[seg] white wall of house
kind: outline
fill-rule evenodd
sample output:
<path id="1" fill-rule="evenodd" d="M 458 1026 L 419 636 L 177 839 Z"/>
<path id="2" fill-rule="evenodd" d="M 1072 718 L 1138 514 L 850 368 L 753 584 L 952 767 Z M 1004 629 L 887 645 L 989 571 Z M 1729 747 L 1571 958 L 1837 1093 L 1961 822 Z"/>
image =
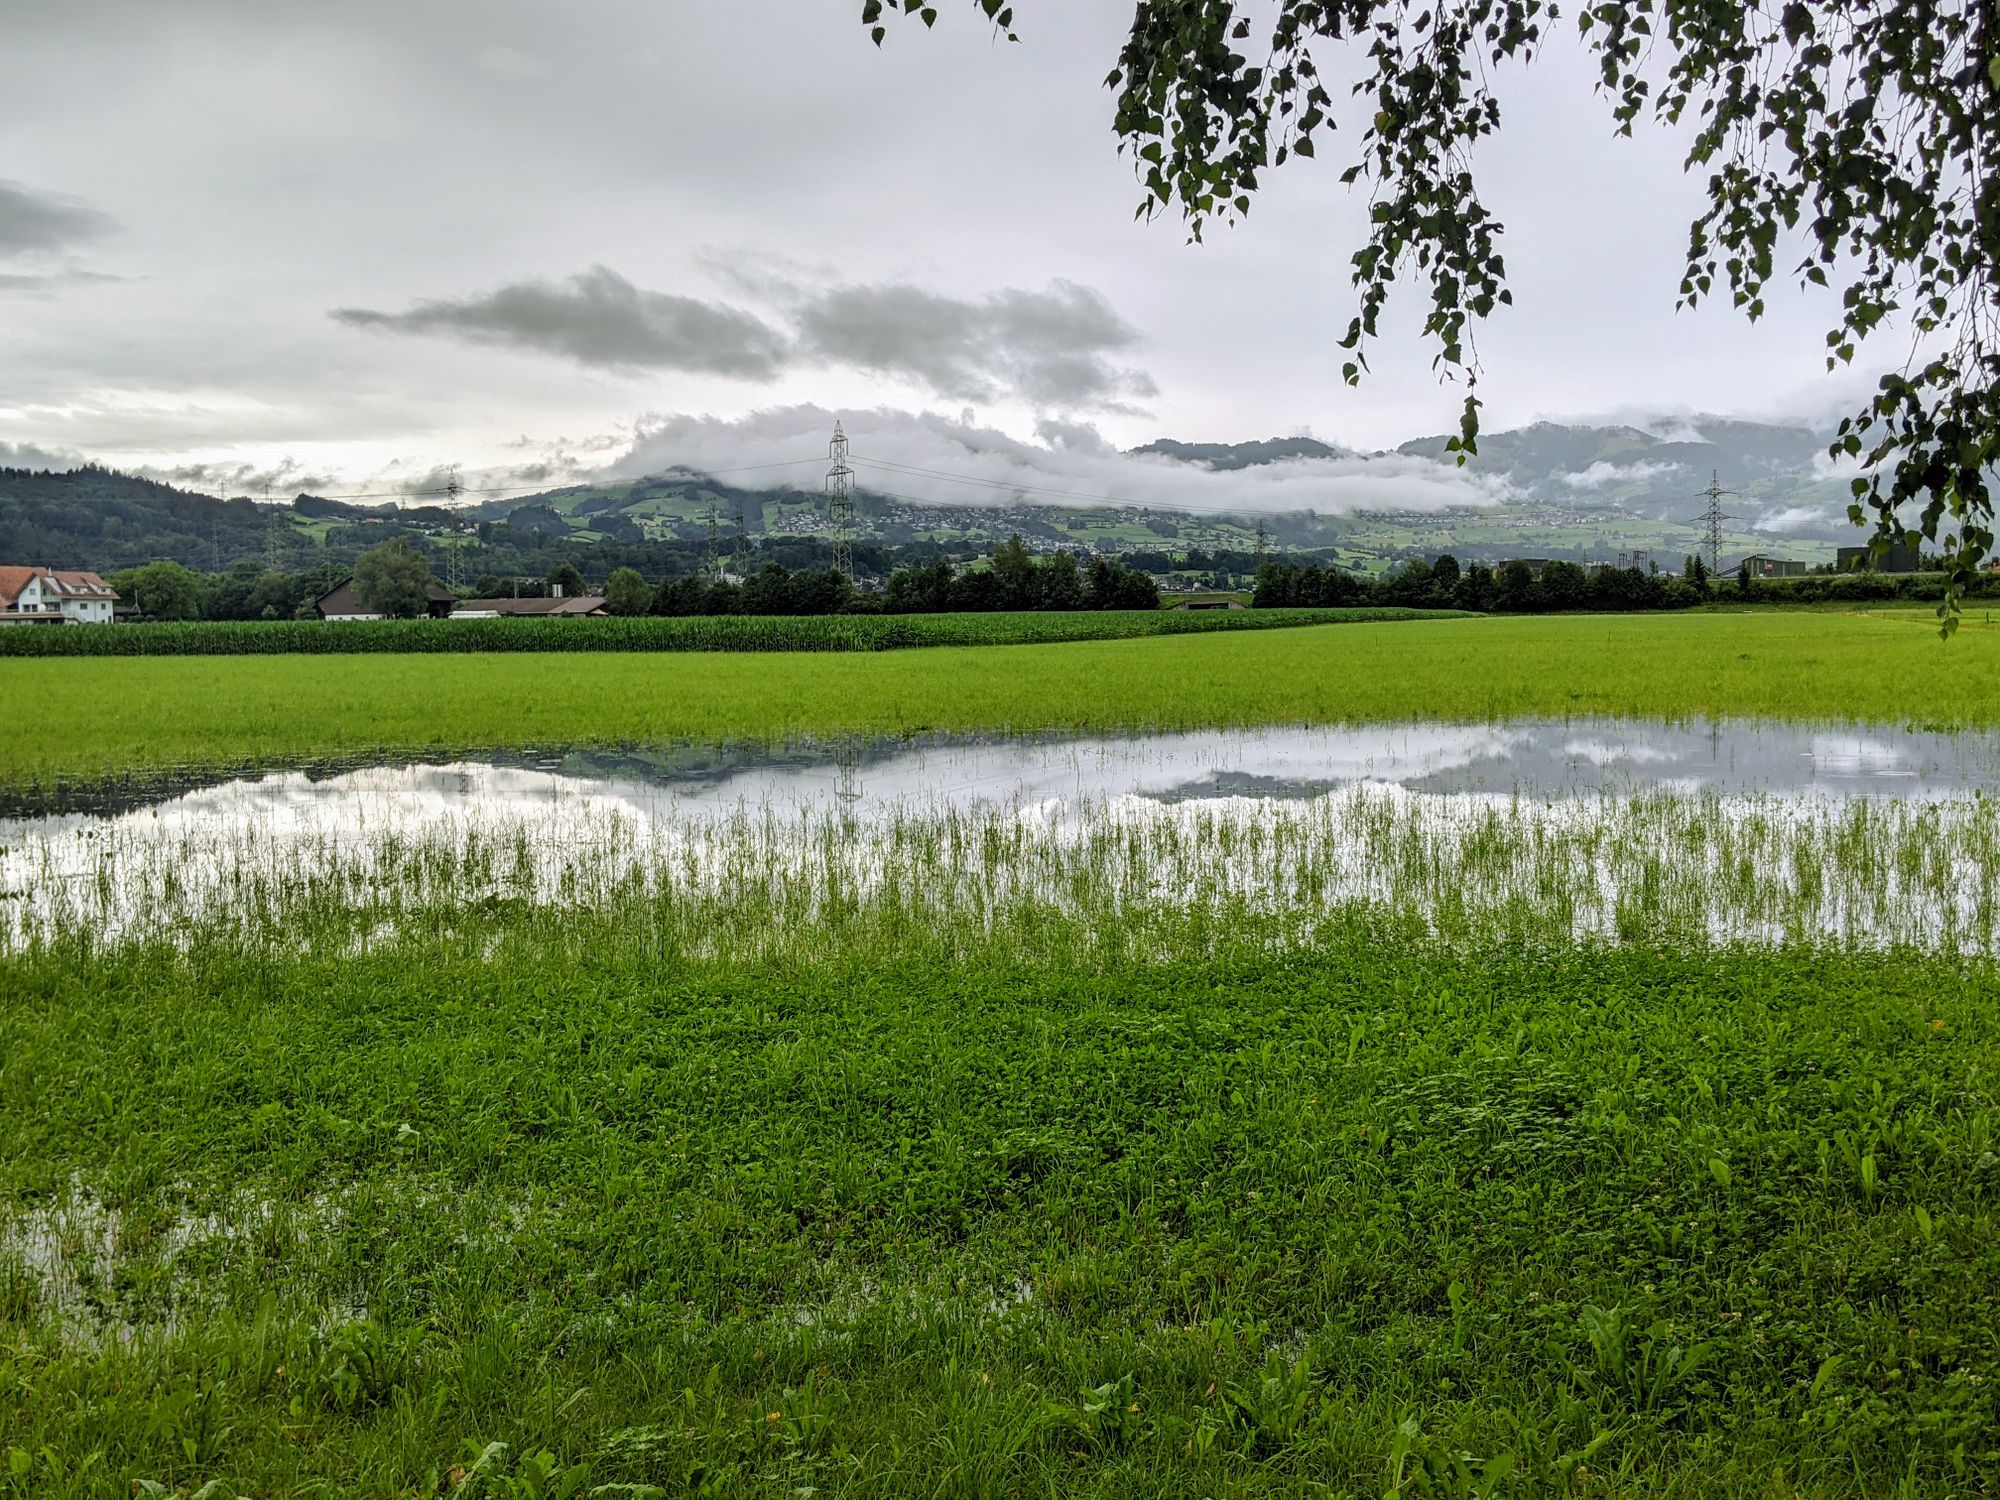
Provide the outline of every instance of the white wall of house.
<path id="1" fill-rule="evenodd" d="M 84 598 L 64 598 L 61 602 L 61 607 L 66 623 L 111 623 L 114 617 L 112 601 L 106 599 Z"/>

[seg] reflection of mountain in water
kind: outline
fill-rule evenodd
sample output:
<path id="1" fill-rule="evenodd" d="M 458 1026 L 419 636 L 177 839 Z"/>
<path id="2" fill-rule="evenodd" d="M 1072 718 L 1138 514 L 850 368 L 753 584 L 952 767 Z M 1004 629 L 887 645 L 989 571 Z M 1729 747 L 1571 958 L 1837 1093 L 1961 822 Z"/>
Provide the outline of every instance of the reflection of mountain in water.
<path id="1" fill-rule="evenodd" d="M 233 806 L 342 799 L 365 784 L 375 796 L 398 787 L 475 811 L 529 795 L 599 794 L 644 807 L 814 806 L 865 799 L 879 806 L 1024 803 L 1089 795 L 1185 802 L 1209 798 L 1297 800 L 1364 782 L 1393 784 L 1421 793 L 1547 796 L 1650 790 L 1954 797 L 2000 785 L 2000 736 L 1731 721 L 1692 725 L 1578 719 L 1482 725 L 1408 724 L 1091 736 L 923 736 L 798 740 L 783 744 L 678 744 L 495 752 L 430 752 L 103 781 L 0 797 L 0 817 L 18 822 L 51 815 L 107 815 L 172 805 L 219 790 Z"/>

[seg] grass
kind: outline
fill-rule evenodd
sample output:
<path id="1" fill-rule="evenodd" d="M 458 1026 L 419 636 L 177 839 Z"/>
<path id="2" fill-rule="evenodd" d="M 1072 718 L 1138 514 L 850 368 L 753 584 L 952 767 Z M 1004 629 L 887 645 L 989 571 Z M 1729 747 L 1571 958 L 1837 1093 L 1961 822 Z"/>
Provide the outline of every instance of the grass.
<path id="1" fill-rule="evenodd" d="M 1914 1496 L 1979 1493 L 1996 1465 L 2000 973 L 1905 930 L 1899 947 L 1860 950 L 1800 926 L 1774 944 L 1708 937 L 1683 905 L 1716 887 L 1795 912 L 1846 910 L 1861 892 L 1985 888 L 1990 954 L 1994 810 L 1850 810 L 1775 833 L 1771 809 L 1656 799 L 1553 822 L 1507 806 L 1453 836 L 1401 802 L 1246 822 L 1083 813 L 1075 836 L 1007 819 L 856 834 L 837 818 L 795 827 L 780 859 L 754 826 L 722 829 L 724 854 L 647 855 L 585 819 L 559 840 L 367 845 L 303 860 L 187 842 L 181 863 L 225 898 L 204 903 L 159 870 L 122 888 L 119 934 L 60 868 L 9 874 L 47 922 L 0 962 L 0 1441 L 19 1497 L 144 1493 L 537 1496 L 821 1495 Z M 1571 899 L 1594 860 L 1626 871 L 1624 942 L 1579 938 Z M 1310 829 L 1343 816 L 1373 841 L 1360 859 Z M 1352 899 L 1325 885 L 1360 866 L 1380 879 Z M 116 884 L 117 848 L 85 866 Z"/>
<path id="2" fill-rule="evenodd" d="M 0 782 L 11 786 L 143 771 L 400 750 L 793 737 L 853 732 L 890 735 L 925 730 L 1090 730 L 1593 714 L 1686 718 L 1734 714 L 1984 728 L 2000 722 L 2000 645 L 1981 632 L 1938 642 L 1897 619 L 1803 612 L 1430 620 L 1122 641 L 847 654 L 539 654 L 508 656 L 199 657 L 0 661 L 0 697 L 34 706 L 36 729 L 0 741 Z"/>
<path id="3" fill-rule="evenodd" d="M 173 622 L 103 630 L 24 630 L 0 632 L 0 657 L 22 657 L 641 652 L 837 652 L 1099 640 L 1292 627 L 1305 624 L 1356 623 L 1451 617 L 1457 612 L 1368 607 L 1363 608 L 1220 611 L 1145 610 L 887 615 L 472 619 L 391 621 Z"/>
<path id="4" fill-rule="evenodd" d="M 388 800 L 336 837 L 277 814 L 228 831 L 151 813 L 13 832 L 0 878 L 0 1497 L 335 1495 L 496 1500 L 847 1496 L 1804 1497 L 1983 1495 L 2000 1462 L 2000 804 L 1670 796 L 1540 801 L 1356 790 L 1278 807 L 1244 802 L 636 817 L 615 802 L 541 797 L 426 833 Z M 851 654 L 198 657 L 0 662 L 0 689 L 35 712 L 0 751 L 7 777 L 381 746 L 972 727 L 1093 727 L 1544 713 L 1769 714 L 1990 725 L 2000 707 L 1991 640 L 1937 641 L 1896 618 L 1749 614 L 1409 623 L 1058 645 Z"/>

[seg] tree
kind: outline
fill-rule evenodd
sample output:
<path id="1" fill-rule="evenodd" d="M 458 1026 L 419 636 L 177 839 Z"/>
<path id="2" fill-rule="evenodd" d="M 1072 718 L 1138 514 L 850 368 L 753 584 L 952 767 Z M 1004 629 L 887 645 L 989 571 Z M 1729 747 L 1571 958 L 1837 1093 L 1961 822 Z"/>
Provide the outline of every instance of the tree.
<path id="1" fill-rule="evenodd" d="M 161 560 L 115 578 L 113 585 L 121 594 L 130 599 L 141 614 L 153 620 L 188 620 L 201 618 L 202 581 L 199 575 L 178 563 Z"/>
<path id="2" fill-rule="evenodd" d="M 431 576 L 428 564 L 407 538 L 396 537 L 362 553 L 356 559 L 353 577 L 356 596 L 374 613 L 393 618 L 412 618 L 426 613 Z"/>
<path id="3" fill-rule="evenodd" d="M 1008 541 L 995 546 L 990 566 L 999 586 L 1003 609 L 1027 609 L 1034 606 L 1033 593 L 1035 577 L 1035 563 L 1019 535 L 1014 533 Z"/>
<path id="4" fill-rule="evenodd" d="M 621 567 L 612 572 L 607 582 L 605 593 L 605 609 L 608 614 L 616 616 L 635 616 L 647 614 L 654 599 L 654 590 L 637 570 L 629 567 Z"/>
<path id="5" fill-rule="evenodd" d="M 586 591 L 585 582 L 580 572 L 572 563 L 565 561 L 550 569 L 546 580 L 552 590 L 560 588 L 564 597 L 581 597 Z"/>
<path id="6" fill-rule="evenodd" d="M 1694 128 L 1684 170 L 1706 176 L 1707 202 L 1691 226 L 1678 291 L 1681 306 L 1726 294 L 1753 321 L 1775 277 L 1839 290 L 1841 309 L 1826 337 L 1828 369 L 1852 362 L 1867 335 L 1900 322 L 1911 335 L 1902 362 L 1881 370 L 1873 398 L 1843 421 L 1829 456 L 1857 465 L 1849 516 L 1886 544 L 1939 544 L 1949 580 L 1944 630 L 1956 628 L 1956 602 L 1994 546 L 1994 473 L 2000 454 L 2000 11 L 1994 0 L 1781 0 L 1755 5 L 1696 0 L 1604 0 L 1571 7 L 1618 134 L 1630 135 L 1643 118 Z M 1178 212 L 1198 240 L 1208 222 L 1243 218 L 1267 171 L 1316 154 L 1343 123 L 1359 134 L 1341 181 L 1369 189 L 1370 231 L 1349 260 L 1359 305 L 1342 339 L 1345 379 L 1358 384 L 1393 286 L 1411 275 L 1429 291 L 1423 329 L 1446 376 L 1466 382 L 1459 434 L 1449 446 L 1463 458 L 1477 450 L 1480 370 L 1470 328 L 1509 302 L 1499 224 L 1484 206 L 1472 166 L 1475 147 L 1501 129 L 1500 64 L 1533 62 L 1561 15 L 1557 0 L 1272 0 L 1262 26 L 1217 0 L 1141 0 L 1109 86 L 1118 92 L 1113 126 L 1142 180 L 1142 213 Z M 863 0 L 862 18 L 881 44 L 889 14 L 937 20 L 936 5 Z M 1320 68 L 1336 50 L 1356 81 L 1343 108 Z M 1011 38 L 1012 5 L 974 0 L 984 17 Z"/>
<path id="7" fill-rule="evenodd" d="M 1058 550 L 1039 565 L 1037 580 L 1038 607 L 1050 610 L 1070 611 L 1083 609 L 1084 603 L 1082 576 L 1073 553 Z"/>
<path id="8" fill-rule="evenodd" d="M 1461 565 L 1454 555 L 1448 553 L 1437 557 L 1432 569 L 1433 585 L 1438 604 L 1443 607 L 1450 607 L 1462 580 Z"/>

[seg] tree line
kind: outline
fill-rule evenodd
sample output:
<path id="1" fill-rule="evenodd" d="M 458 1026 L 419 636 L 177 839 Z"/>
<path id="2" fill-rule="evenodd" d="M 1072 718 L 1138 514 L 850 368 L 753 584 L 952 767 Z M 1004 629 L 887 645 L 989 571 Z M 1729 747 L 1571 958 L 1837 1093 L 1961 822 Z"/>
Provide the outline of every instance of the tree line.
<path id="1" fill-rule="evenodd" d="M 1115 609 L 1156 609 L 1161 600 L 1151 575 L 1113 560 L 1096 557 L 1085 563 L 1066 551 L 1036 558 L 1015 535 L 979 564 L 960 566 L 941 559 L 896 569 L 881 590 L 858 588 L 831 567 L 791 568 L 772 560 L 744 578 L 702 571 L 651 581 L 635 568 L 619 567 L 606 580 L 601 597 L 607 614 L 626 616 L 766 615 L 771 616 Z M 158 620 L 276 620 L 314 617 L 316 600 L 351 577 L 356 595 L 370 611 L 394 618 L 422 616 L 437 582 L 428 557 L 407 539 L 397 536 L 363 552 L 351 568 L 329 564 L 300 573 L 281 572 L 244 560 L 219 573 L 204 574 L 169 560 L 113 573 L 108 581 L 140 616 Z M 538 579 L 481 575 L 461 598 L 584 596 L 589 585 L 574 564 L 564 560 Z"/>
<path id="2" fill-rule="evenodd" d="M 1363 579 L 1336 567 L 1268 562 L 1258 571 L 1252 605 L 1265 608 L 1387 606 L 1470 610 L 1485 613 L 1618 612 L 1683 609 L 1714 602 L 1812 603 L 1834 601 L 1936 600 L 1944 595 L 1944 574 L 1855 573 L 1762 579 L 1745 563 L 1734 573 L 1714 577 L 1700 556 L 1688 556 L 1680 573 L 1617 567 L 1588 568 L 1558 559 L 1535 566 L 1519 559 L 1491 568 L 1477 562 L 1465 567 L 1447 553 L 1433 560 L 1416 559 L 1378 580 Z M 2000 594 L 2000 578 L 1988 574 L 1962 590 L 1968 597 Z"/>

